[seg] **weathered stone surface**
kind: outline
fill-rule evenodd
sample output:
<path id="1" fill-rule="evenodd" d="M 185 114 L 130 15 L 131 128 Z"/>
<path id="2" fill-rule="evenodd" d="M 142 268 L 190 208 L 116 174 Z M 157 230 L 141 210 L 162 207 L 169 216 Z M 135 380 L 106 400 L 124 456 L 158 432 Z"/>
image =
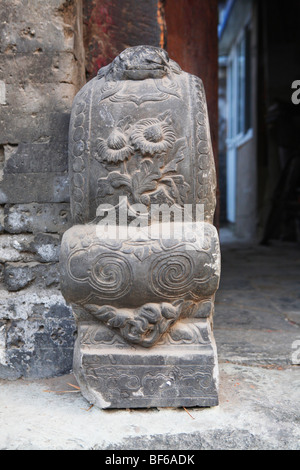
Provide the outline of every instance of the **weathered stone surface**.
<path id="1" fill-rule="evenodd" d="M 38 114 L 34 112 L 28 115 L 26 112 L 22 113 L 20 112 L 13 114 L 10 113 L 9 107 L 6 109 L 1 109 L 0 128 L 0 141 L 7 143 L 26 142 L 31 141 L 35 142 L 40 139 L 44 139 L 54 135 L 56 136 L 58 142 L 65 141 L 66 134 L 68 134 L 70 116 L 68 112 L 61 113 L 53 111 L 54 112 L 43 112 Z"/>
<path id="2" fill-rule="evenodd" d="M 9 291 L 17 291 L 23 288 L 28 286 L 35 278 L 35 274 L 32 268 L 27 264 L 22 266 L 6 265 L 4 272 L 4 283 L 6 287 Z"/>
<path id="3" fill-rule="evenodd" d="M 0 235 L 0 262 L 4 263 L 7 262 L 30 262 L 35 261 L 48 263 L 51 262 L 55 262 L 59 260 L 60 244 L 60 237 L 57 235 L 51 234 L 44 234 L 40 233 L 36 235 Z"/>
<path id="4" fill-rule="evenodd" d="M 45 314 L 57 305 L 66 305 L 64 300 L 59 290 L 54 288 L 50 289 L 37 289 L 33 287 L 26 288 L 17 294 L 16 296 L 14 292 L 8 292 L 4 289 L 0 289 L 0 319 L 15 320 L 25 320 L 37 314 L 40 315 L 42 311 Z"/>
<path id="5" fill-rule="evenodd" d="M 27 261 L 29 262 L 34 260 L 34 256 L 32 252 L 27 252 L 30 245 L 34 240 L 34 236 L 30 235 L 10 235 L 2 234 L 0 237 L 0 262 L 2 263 L 10 261 Z"/>
<path id="6" fill-rule="evenodd" d="M 45 377 L 67 373 L 72 369 L 74 335 L 76 328 L 72 318 L 68 318 L 69 312 L 65 306 L 65 312 L 60 311 L 60 315 L 54 318 L 48 317 L 48 318 L 37 316 L 26 319 L 27 320 L 11 321 L 2 327 L 5 329 L 5 351 L 3 351 L 0 371 L 2 377 L 10 378 L 24 377 L 28 378 Z"/>
<path id="7" fill-rule="evenodd" d="M 10 84 L 6 83 L 6 104 L 11 114 L 15 116 L 25 114 L 34 116 L 37 113 L 70 112 L 69 111 L 72 100 L 76 93 L 77 87 L 72 83 L 49 83 L 40 84 L 29 82 L 27 84 L 21 83 L 16 90 L 16 84 Z"/>
<path id="8" fill-rule="evenodd" d="M 62 233 L 71 226 L 71 221 L 69 204 L 65 203 L 55 204 L 41 204 L 34 203 L 30 204 L 26 204 L 6 205 L 4 210 L 5 212 L 5 217 L 3 217 L 3 224 L 6 232 L 13 233 L 35 233 L 40 232 L 47 233 Z"/>
<path id="9" fill-rule="evenodd" d="M 18 291 L 29 285 L 33 284 L 42 288 L 60 285 L 59 284 L 59 272 L 57 263 L 53 264 L 26 263 L 26 264 L 15 263 L 13 264 L 6 264 L 4 271 L 4 284 L 9 291 Z"/>
<path id="10" fill-rule="evenodd" d="M 81 385 L 83 395 L 91 402 L 102 408 L 138 408 L 176 406 L 210 406 L 216 406 L 218 402 L 218 367 L 214 347 L 214 343 L 208 321 L 199 321 L 194 323 L 189 322 L 173 327 L 169 331 L 155 348 L 146 349 L 139 347 L 133 347 L 105 326 L 100 326 L 94 323 L 81 323 L 75 348 L 74 372 Z M 185 345 L 180 339 L 183 335 L 188 338 Z"/>
<path id="11" fill-rule="evenodd" d="M 70 226 L 68 159 L 68 133 L 72 101 L 76 93 L 85 82 L 85 77 L 81 14 L 82 0 L 53 0 L 45 1 L 2 0 L 0 8 L 0 233 L 0 357 L 0 376 L 8 378 L 55 375 L 70 370 L 72 361 L 74 321 L 58 288 L 58 264 L 61 234 Z"/>
<path id="12" fill-rule="evenodd" d="M 72 367 L 73 351 L 76 327 L 71 310 L 66 304 L 58 288 L 53 287 L 58 283 L 56 266 L 34 264 L 35 266 L 24 265 L 20 266 L 9 265 L 4 271 L 4 282 L 11 273 L 14 277 L 9 280 L 9 288 L 11 292 L 0 288 L 0 374 L 1 378 L 14 379 L 21 377 L 33 378 L 46 377 L 68 373 Z M 23 288 L 16 296 L 15 290 Z M 31 282 L 34 275 L 36 283 Z"/>
<path id="13" fill-rule="evenodd" d="M 26 174 L 10 174 L 6 175 L 1 185 L 0 194 L 0 204 L 13 203 L 29 203 L 33 202 L 44 203 L 51 202 L 49 203 L 69 202 L 69 182 L 67 174 L 53 173 L 48 174 L 28 173 Z"/>
<path id="14" fill-rule="evenodd" d="M 60 237 L 56 235 L 52 234 L 48 234 L 38 233 L 31 242 L 29 246 L 29 250 L 33 252 L 37 261 L 47 263 L 52 262 L 56 262 L 59 260 L 60 246 Z"/>
<path id="15" fill-rule="evenodd" d="M 0 20 L 3 25 L 1 32 L 0 52 L 8 54 L 11 53 L 25 53 L 63 51 L 69 50 L 74 52 L 74 32 L 71 27 L 76 23 L 76 16 L 73 17 L 73 24 L 64 24 L 65 15 L 68 9 L 61 0 L 51 0 L 46 3 L 39 0 L 32 0 L 25 5 L 21 0 L 4 0 L 2 5 L 6 8 L 1 8 L 0 15 Z M 76 10 L 78 2 L 68 2 L 71 10 Z M 44 21 L 36 21 L 42 17 Z"/>
<path id="16" fill-rule="evenodd" d="M 124 50 L 110 65 L 100 69 L 97 77 L 86 84 L 74 99 L 71 116 L 69 142 L 70 202 L 74 226 L 64 234 L 60 256 L 62 293 L 73 309 L 79 329 L 79 336 L 76 342 L 73 368 L 83 394 L 91 402 L 102 408 L 135 408 L 159 406 L 215 406 L 218 402 L 218 379 L 216 346 L 210 329 L 214 307 L 214 297 L 220 279 L 220 255 L 218 233 L 212 224 L 216 202 L 216 178 L 204 89 L 201 80 L 182 71 L 164 50 L 148 46 L 139 46 Z"/>
<path id="17" fill-rule="evenodd" d="M 53 85 L 57 83 L 76 84 L 76 75 L 74 76 L 74 71 L 76 68 L 76 59 L 73 52 L 62 52 L 54 51 L 53 53 L 19 54 L 0 54 L 0 74 L 5 82 L 6 86 L 16 86 L 19 88 L 24 83 L 30 83 L 35 86 L 48 83 Z M 12 94 L 10 99 L 14 100 L 15 98 Z"/>
<path id="18" fill-rule="evenodd" d="M 5 148 L 11 146 L 4 146 L 5 160 L 3 171 L 4 174 L 12 174 L 43 173 L 63 173 L 68 170 L 67 159 L 67 142 L 52 142 L 49 137 L 45 142 L 35 143 L 21 143 L 6 156 Z"/>
<path id="19" fill-rule="evenodd" d="M 0 235 L 4 230 L 4 207 L 2 206 L 0 206 Z"/>

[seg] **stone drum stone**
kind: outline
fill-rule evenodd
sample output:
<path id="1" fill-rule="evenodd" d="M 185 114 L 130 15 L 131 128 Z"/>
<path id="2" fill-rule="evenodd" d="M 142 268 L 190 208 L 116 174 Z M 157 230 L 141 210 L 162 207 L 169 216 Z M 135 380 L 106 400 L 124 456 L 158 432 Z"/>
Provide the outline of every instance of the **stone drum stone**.
<path id="1" fill-rule="evenodd" d="M 214 225 L 216 178 L 204 88 L 200 79 L 185 72 L 161 49 L 148 46 L 138 46 L 125 50 L 81 89 L 73 103 L 69 136 L 69 167 L 71 186 L 71 208 L 73 225 L 63 236 L 60 259 L 62 294 L 72 307 L 78 330 L 74 353 L 73 369 L 83 394 L 87 400 L 101 408 L 140 408 L 151 407 L 214 406 L 218 404 L 218 368 L 216 348 L 212 328 L 215 294 L 218 288 L 220 275 L 220 252 L 218 235 Z"/>

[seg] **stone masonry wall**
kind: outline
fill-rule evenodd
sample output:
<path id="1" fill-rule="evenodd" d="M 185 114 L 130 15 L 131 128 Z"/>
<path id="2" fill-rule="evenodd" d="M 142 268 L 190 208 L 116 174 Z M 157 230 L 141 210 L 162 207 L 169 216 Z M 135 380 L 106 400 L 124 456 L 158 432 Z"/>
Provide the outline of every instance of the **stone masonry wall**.
<path id="1" fill-rule="evenodd" d="M 67 147 L 69 119 L 73 98 L 85 82 L 84 53 L 82 42 L 82 0 L 1 0 L 0 9 L 0 266 L 0 378 L 15 379 L 19 377 L 33 378 L 63 374 L 71 370 L 75 324 L 70 310 L 66 305 L 59 289 L 58 262 L 61 236 L 70 225 L 68 169 Z"/>

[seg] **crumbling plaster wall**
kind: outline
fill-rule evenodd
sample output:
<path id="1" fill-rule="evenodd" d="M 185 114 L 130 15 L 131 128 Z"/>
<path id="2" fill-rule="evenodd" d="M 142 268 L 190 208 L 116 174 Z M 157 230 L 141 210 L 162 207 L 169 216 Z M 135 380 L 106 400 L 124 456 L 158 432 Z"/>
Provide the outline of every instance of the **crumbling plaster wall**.
<path id="1" fill-rule="evenodd" d="M 30 378 L 57 375 L 68 372 L 72 367 L 73 346 L 75 325 L 70 309 L 65 303 L 59 289 L 59 277 L 58 262 L 61 236 L 70 225 L 68 166 L 67 148 L 69 119 L 73 98 L 85 82 L 84 53 L 82 27 L 82 0 L 1 0 L 0 9 L 0 266 L 0 377 L 11 379 L 22 377 Z"/>

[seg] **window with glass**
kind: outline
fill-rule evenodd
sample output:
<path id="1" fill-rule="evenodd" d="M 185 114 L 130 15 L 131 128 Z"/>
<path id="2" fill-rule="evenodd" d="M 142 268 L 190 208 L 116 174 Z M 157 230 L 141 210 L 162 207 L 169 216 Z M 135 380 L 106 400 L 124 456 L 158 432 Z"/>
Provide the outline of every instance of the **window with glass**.
<path id="1" fill-rule="evenodd" d="M 229 123 L 228 135 L 229 139 L 233 139 L 238 136 L 242 136 L 246 134 L 252 126 L 251 117 L 251 32 L 249 27 L 245 27 L 236 44 L 233 48 L 230 56 L 228 68 L 228 87 Z"/>

